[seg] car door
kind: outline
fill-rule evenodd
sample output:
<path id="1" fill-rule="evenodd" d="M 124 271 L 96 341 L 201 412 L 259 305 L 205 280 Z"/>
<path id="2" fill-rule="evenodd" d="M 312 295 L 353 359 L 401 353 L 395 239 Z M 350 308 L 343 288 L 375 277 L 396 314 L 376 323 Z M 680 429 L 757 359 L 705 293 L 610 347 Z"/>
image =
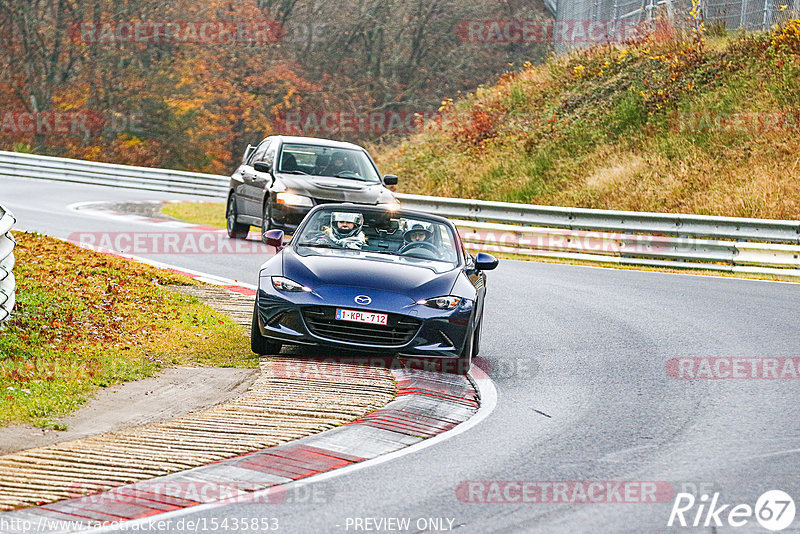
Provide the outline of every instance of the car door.
<path id="1" fill-rule="evenodd" d="M 242 179 L 241 194 L 242 209 L 241 213 L 247 216 L 260 219 L 262 215 L 262 207 L 264 195 L 264 191 L 269 181 L 269 177 L 268 173 L 257 172 L 253 167 L 253 164 L 258 161 L 265 161 L 265 157 L 266 153 L 273 142 L 273 138 L 266 138 L 256 149 L 247 164 L 243 165 L 241 175 Z"/>
<path id="2" fill-rule="evenodd" d="M 233 198 L 235 199 L 236 211 L 240 217 L 246 216 L 244 199 L 246 194 L 244 177 L 247 172 L 250 161 L 254 152 L 254 146 L 248 145 L 241 163 L 232 175 L 230 186 L 233 191 Z"/>
<path id="3" fill-rule="evenodd" d="M 486 274 L 475 266 L 475 259 L 464 247 L 463 242 L 458 234 L 456 234 L 459 246 L 465 262 L 464 272 L 475 289 L 476 293 L 475 314 L 476 325 L 482 316 L 486 289 Z"/>
<path id="4" fill-rule="evenodd" d="M 254 190 L 254 198 L 255 206 L 258 210 L 257 217 L 262 217 L 263 213 L 263 206 L 266 206 L 265 201 L 270 193 L 270 189 L 274 182 L 274 177 L 272 173 L 262 172 L 254 170 L 255 175 L 254 184 L 259 185 Z M 254 158 L 252 163 L 259 161 L 268 162 L 272 164 L 274 173 L 276 164 L 275 156 L 280 143 L 275 138 L 268 146 L 263 156 L 259 156 L 261 159 Z"/>

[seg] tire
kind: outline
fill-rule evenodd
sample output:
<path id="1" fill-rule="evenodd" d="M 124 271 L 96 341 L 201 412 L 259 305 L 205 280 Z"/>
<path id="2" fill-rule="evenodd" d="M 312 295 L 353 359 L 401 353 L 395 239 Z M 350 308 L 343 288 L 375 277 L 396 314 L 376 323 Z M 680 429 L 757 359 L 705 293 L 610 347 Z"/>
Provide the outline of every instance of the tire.
<path id="1" fill-rule="evenodd" d="M 279 342 L 271 341 L 261 335 L 258 322 L 258 309 L 257 304 L 254 307 L 252 322 L 251 337 L 251 351 L 259 355 L 279 354 L 283 345 Z"/>
<path id="2" fill-rule="evenodd" d="M 249 232 L 250 225 L 239 223 L 236 220 L 238 214 L 236 206 L 235 196 L 231 195 L 229 199 L 226 211 L 226 228 L 228 237 L 232 239 L 245 239 Z"/>
<path id="3" fill-rule="evenodd" d="M 262 242 L 267 243 L 263 236 L 264 232 L 265 232 L 273 228 L 271 223 L 272 205 L 271 199 L 266 201 L 263 208 L 262 219 L 261 231 L 262 237 Z"/>

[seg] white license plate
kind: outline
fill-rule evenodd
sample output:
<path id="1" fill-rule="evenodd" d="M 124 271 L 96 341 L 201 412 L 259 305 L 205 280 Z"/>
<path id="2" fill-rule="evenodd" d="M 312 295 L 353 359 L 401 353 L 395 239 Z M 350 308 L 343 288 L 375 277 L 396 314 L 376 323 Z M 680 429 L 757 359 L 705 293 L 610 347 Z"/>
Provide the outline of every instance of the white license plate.
<path id="1" fill-rule="evenodd" d="M 383 325 L 383 326 L 387 325 L 388 318 L 387 314 L 362 311 L 342 309 L 337 309 L 335 318 L 338 320 L 365 323 L 370 324 Z"/>

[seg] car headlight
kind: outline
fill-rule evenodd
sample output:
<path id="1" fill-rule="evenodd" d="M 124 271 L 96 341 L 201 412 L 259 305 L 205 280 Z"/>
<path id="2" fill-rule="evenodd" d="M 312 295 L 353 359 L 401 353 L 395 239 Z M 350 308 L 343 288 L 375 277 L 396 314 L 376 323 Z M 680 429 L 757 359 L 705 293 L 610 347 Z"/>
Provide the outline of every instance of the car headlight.
<path id="1" fill-rule="evenodd" d="M 278 193 L 276 199 L 277 203 L 292 206 L 310 207 L 314 205 L 310 197 L 285 192 L 281 192 L 283 193 Z"/>
<path id="2" fill-rule="evenodd" d="M 394 202 L 386 203 L 379 203 L 377 206 L 381 208 L 387 209 L 391 211 L 395 211 L 400 209 L 401 206 L 398 200 Z"/>
<path id="3" fill-rule="evenodd" d="M 312 289 L 302 285 L 290 279 L 283 277 L 277 276 L 273 276 L 271 279 L 274 288 L 279 291 L 290 292 L 312 292 Z"/>
<path id="4" fill-rule="evenodd" d="M 450 295 L 451 296 L 445 296 L 428 299 L 419 300 L 416 304 L 427 306 L 433 308 L 445 310 L 451 310 L 457 307 L 461 303 L 462 299 L 458 297 Z"/>

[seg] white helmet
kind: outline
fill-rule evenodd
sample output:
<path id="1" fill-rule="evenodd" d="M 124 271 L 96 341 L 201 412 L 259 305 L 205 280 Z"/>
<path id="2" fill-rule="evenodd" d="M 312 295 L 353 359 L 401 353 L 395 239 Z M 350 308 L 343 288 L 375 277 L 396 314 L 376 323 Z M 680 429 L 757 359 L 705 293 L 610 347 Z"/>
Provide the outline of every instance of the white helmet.
<path id="1" fill-rule="evenodd" d="M 363 216 L 361 213 L 351 212 L 332 212 L 331 217 L 331 228 L 336 237 L 341 238 L 351 237 L 357 235 L 361 230 L 363 223 Z M 354 227 L 350 230 L 341 230 L 338 226 L 337 222 L 349 222 L 354 224 Z"/>

